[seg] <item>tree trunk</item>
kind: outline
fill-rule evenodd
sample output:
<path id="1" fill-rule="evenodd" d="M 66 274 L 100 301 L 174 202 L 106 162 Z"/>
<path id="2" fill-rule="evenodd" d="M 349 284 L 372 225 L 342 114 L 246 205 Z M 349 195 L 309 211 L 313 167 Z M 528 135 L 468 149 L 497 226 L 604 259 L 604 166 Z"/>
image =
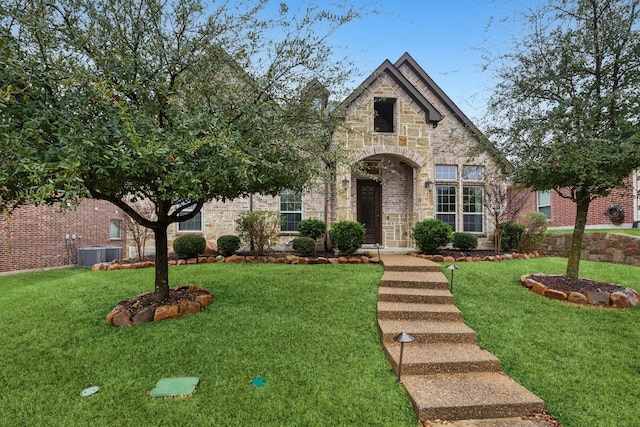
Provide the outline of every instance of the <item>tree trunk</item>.
<path id="1" fill-rule="evenodd" d="M 168 298 L 169 294 L 168 261 L 168 244 L 167 227 L 159 224 L 158 227 L 154 229 L 156 259 L 155 264 L 155 287 L 154 298 L 159 301 Z"/>
<path id="2" fill-rule="evenodd" d="M 579 276 L 579 269 L 583 238 L 586 225 L 590 201 L 589 195 L 585 196 L 578 195 L 576 203 L 576 217 L 569 254 L 568 259 L 566 273 L 566 279 L 571 283 L 577 283 Z"/>

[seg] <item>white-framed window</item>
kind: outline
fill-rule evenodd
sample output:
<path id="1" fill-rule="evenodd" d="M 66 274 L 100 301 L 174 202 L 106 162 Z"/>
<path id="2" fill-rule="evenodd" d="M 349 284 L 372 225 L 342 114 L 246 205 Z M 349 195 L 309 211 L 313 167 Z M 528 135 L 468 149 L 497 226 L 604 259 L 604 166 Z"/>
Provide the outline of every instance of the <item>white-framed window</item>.
<path id="1" fill-rule="evenodd" d="M 188 220 L 177 223 L 177 230 L 180 232 L 187 232 L 202 231 L 202 211 L 200 211 L 192 218 Z M 191 206 L 187 207 L 181 212 L 181 217 L 189 214 L 194 211 L 195 206 Z"/>
<path id="2" fill-rule="evenodd" d="M 395 112 L 396 98 L 374 98 L 374 132 L 391 133 L 395 132 Z"/>
<path id="3" fill-rule="evenodd" d="M 464 165 L 463 168 L 462 178 L 466 181 L 483 181 L 484 177 L 484 166 L 476 166 Z"/>
<path id="4" fill-rule="evenodd" d="M 280 230 L 284 232 L 292 232 L 297 231 L 298 224 L 302 219 L 302 194 L 291 190 L 286 189 L 280 192 L 280 211 L 282 218 Z"/>
<path id="5" fill-rule="evenodd" d="M 439 181 L 457 181 L 457 166 L 453 165 L 435 165 L 435 179 Z"/>
<path id="6" fill-rule="evenodd" d="M 450 225 L 454 232 L 456 229 L 456 213 L 457 209 L 456 196 L 456 186 L 452 185 L 436 185 L 436 218 L 441 220 Z"/>
<path id="7" fill-rule="evenodd" d="M 537 199 L 538 211 L 546 215 L 547 219 L 551 220 L 551 195 L 550 191 L 537 191 Z"/>
<path id="8" fill-rule="evenodd" d="M 110 226 L 109 230 L 110 234 L 110 239 L 114 240 L 121 239 L 122 237 L 122 220 L 118 219 L 110 219 Z"/>
<path id="9" fill-rule="evenodd" d="M 483 233 L 483 188 L 480 186 L 463 186 L 463 232 L 479 233 Z"/>

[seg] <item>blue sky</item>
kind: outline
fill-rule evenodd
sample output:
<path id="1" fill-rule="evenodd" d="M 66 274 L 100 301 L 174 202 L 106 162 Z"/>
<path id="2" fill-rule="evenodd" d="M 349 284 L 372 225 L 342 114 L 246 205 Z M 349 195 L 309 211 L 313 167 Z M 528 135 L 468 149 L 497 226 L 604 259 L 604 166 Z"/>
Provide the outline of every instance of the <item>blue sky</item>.
<path id="1" fill-rule="evenodd" d="M 513 18 L 517 11 L 530 7 L 530 0 L 509 1 L 498 0 L 381 0 L 375 4 L 379 12 L 347 24 L 336 31 L 329 40 L 331 44 L 341 46 L 339 51 L 354 60 L 362 74 L 354 77 L 353 89 L 380 65 L 386 59 L 395 62 L 404 52 L 408 52 L 467 115 L 475 122 L 481 122 L 486 106 L 486 101 L 494 85 L 491 72 L 482 70 L 483 62 L 481 49 L 487 49 L 494 53 L 507 51 L 515 26 L 504 21 L 508 17 Z M 329 7 L 333 0 L 318 0 L 321 7 Z M 301 2 L 296 0 L 287 3 L 294 5 Z"/>

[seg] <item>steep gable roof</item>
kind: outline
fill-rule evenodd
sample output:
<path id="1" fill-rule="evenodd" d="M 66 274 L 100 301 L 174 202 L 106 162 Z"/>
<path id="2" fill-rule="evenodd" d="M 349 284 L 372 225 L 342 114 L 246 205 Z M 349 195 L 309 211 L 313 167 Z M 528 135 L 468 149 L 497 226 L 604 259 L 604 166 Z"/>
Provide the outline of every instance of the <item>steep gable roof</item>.
<path id="1" fill-rule="evenodd" d="M 343 112 L 351 104 L 370 86 L 383 74 L 387 75 L 399 85 L 425 113 L 425 121 L 436 124 L 444 117 L 438 111 L 408 80 L 399 70 L 397 67 L 388 60 L 386 60 L 361 84 L 339 105 Z"/>
<path id="2" fill-rule="evenodd" d="M 410 55 L 406 52 L 396 61 L 395 66 L 398 70 L 403 66 L 409 67 L 435 96 L 443 104 L 452 112 L 453 116 L 459 120 L 463 125 L 467 129 L 473 134 L 479 145 L 483 150 L 493 157 L 493 158 L 505 171 L 513 168 L 510 163 L 489 140 L 435 82 Z"/>
<path id="3" fill-rule="evenodd" d="M 474 133 L 481 134 L 481 133 L 471 121 L 460 109 L 412 57 L 409 53 L 405 52 L 395 64 L 395 67 L 399 70 L 404 65 L 408 66 L 420 79 L 435 96 L 452 112 L 454 116 L 474 132 Z"/>

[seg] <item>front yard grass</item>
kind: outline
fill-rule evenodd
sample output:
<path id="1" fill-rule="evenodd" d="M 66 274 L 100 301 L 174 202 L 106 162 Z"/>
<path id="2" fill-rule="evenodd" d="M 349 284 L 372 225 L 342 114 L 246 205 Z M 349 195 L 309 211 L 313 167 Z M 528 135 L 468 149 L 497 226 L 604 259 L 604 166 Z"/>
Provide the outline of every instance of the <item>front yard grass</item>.
<path id="1" fill-rule="evenodd" d="M 76 425 L 323 426 L 418 426 L 410 405 L 383 355 L 376 327 L 376 298 L 382 268 L 372 265 L 305 266 L 242 264 L 209 264 L 170 269 L 172 284 L 196 283 L 213 291 L 214 302 L 205 312 L 179 320 L 119 329 L 106 325 L 105 316 L 118 301 L 151 290 L 154 270 L 95 272 L 79 269 L 59 270 L 0 277 L 0 323 L 2 327 L 0 359 L 0 425 L 57 426 Z M 547 408 L 566 427 L 627 427 L 638 426 L 637 403 L 640 399 L 640 309 L 614 310 L 572 306 L 535 295 L 518 284 L 518 276 L 529 273 L 563 273 L 567 262 L 556 257 L 491 263 L 460 263 L 454 278 L 454 296 L 465 322 L 478 333 L 478 343 L 501 359 L 504 371 L 547 402 Z M 640 289 L 640 268 L 582 261 L 580 276 L 608 281 Z M 160 378 L 174 376 L 197 376 L 202 380 L 193 397 L 184 399 L 157 399 L 145 395 Z M 265 388 L 253 388 L 248 382 L 259 375 L 267 379 Z M 82 389 L 95 385 L 101 390 L 89 398 L 80 397 Z"/>
<path id="2" fill-rule="evenodd" d="M 0 355 L 0 426 L 55 426 L 87 425 L 98 426 L 316 426 L 351 425 L 374 426 L 418 426 L 416 419 L 402 387 L 398 386 L 380 345 L 376 325 L 376 298 L 382 268 L 371 265 L 314 266 L 209 264 L 170 269 L 172 285 L 195 283 L 211 290 L 215 301 L 206 311 L 177 321 L 165 321 L 129 328 L 108 327 L 104 317 L 118 301 L 152 290 L 154 270 L 96 272 L 80 269 L 67 269 L 0 277 L 0 324 L 2 328 Z M 192 398 L 159 400 L 145 395 L 161 377 L 196 376 L 202 380 Z M 101 391 L 91 397 L 80 397 L 81 390 L 96 385 Z M 249 381 L 260 375 L 268 381 L 263 388 L 253 388 Z"/>
<path id="3" fill-rule="evenodd" d="M 545 401 L 548 410 L 566 427 L 635 427 L 639 425 L 638 404 L 640 400 L 640 356 L 638 350 L 640 339 L 640 308 L 626 309 L 602 309 L 570 305 L 538 296 L 518 284 L 518 277 L 528 273 L 564 274 L 567 260 L 553 257 L 495 263 L 459 263 L 460 270 L 454 274 L 454 293 L 456 305 L 462 310 L 464 322 L 477 332 L 479 344 L 501 359 L 504 371 Z M 582 261 L 580 276 L 625 285 L 640 291 L 640 268 L 622 265 Z"/>
<path id="4" fill-rule="evenodd" d="M 614 228 L 610 229 L 586 229 L 584 233 L 609 233 L 626 234 L 634 236 L 640 236 L 640 228 Z M 558 234 L 568 234 L 573 233 L 573 229 L 562 229 L 558 230 L 554 229 L 555 230 L 548 230 L 547 233 Z"/>

